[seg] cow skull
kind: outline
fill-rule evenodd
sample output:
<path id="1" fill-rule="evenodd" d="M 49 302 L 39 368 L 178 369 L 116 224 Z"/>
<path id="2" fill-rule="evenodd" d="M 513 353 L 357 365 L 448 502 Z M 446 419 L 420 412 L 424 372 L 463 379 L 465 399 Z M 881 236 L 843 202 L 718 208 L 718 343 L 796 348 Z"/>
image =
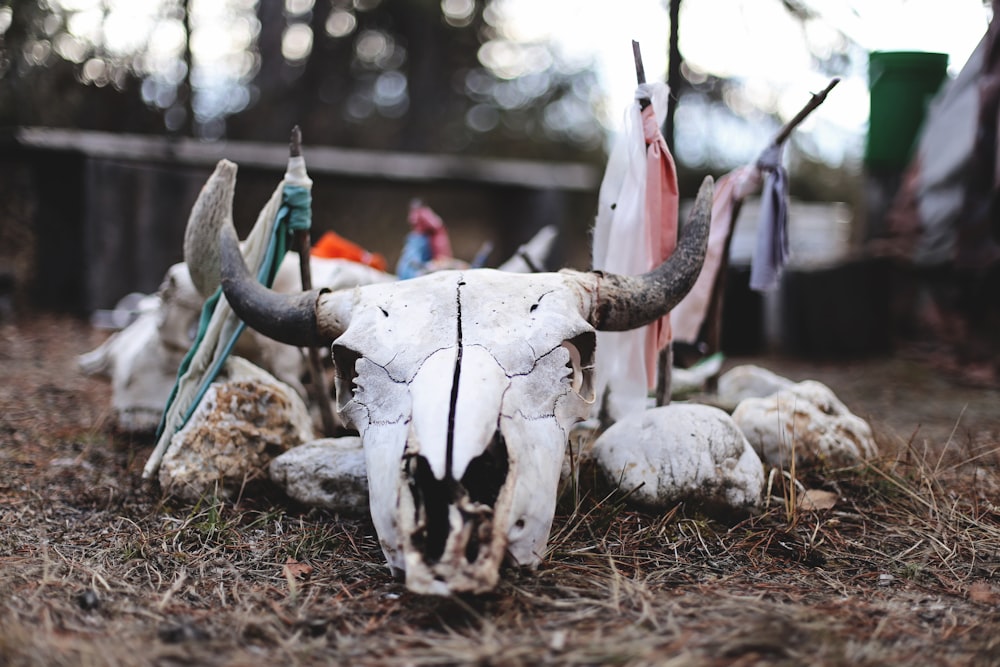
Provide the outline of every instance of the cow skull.
<path id="1" fill-rule="evenodd" d="M 569 271 L 523 275 L 484 269 L 439 272 L 399 283 L 362 286 L 351 290 L 280 294 L 262 287 L 246 271 L 232 224 L 223 226 L 220 235 L 222 285 L 230 305 L 249 325 L 268 336 L 293 345 L 333 344 L 338 411 L 360 433 L 365 451 L 372 518 L 390 568 L 405 576 L 407 588 L 422 593 L 482 592 L 495 587 L 505 557 L 520 565 L 536 565 L 544 552 L 554 514 L 561 466 L 570 428 L 588 415 L 594 396 L 593 370 L 597 330 L 625 330 L 640 327 L 662 316 L 685 295 L 700 271 L 707 239 L 713 183 L 707 178 L 675 252 L 665 263 L 643 276 Z"/>

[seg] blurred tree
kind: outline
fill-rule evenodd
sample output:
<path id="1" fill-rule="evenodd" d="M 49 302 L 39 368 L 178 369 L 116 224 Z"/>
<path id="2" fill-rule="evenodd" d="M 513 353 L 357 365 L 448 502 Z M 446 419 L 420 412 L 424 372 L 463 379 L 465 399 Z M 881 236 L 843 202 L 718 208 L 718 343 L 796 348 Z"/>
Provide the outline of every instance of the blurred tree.
<path id="1" fill-rule="evenodd" d="M 593 114 L 595 75 L 589 67 L 566 68 L 545 44 L 516 44 L 503 38 L 489 0 L 354 0 L 263 0 L 258 4 L 260 69 L 253 81 L 255 103 L 228 120 L 230 137 L 282 140 L 288 126 L 298 122 L 311 142 L 410 151 L 461 152 L 558 158 L 601 157 L 602 131 Z"/>
<path id="2" fill-rule="evenodd" d="M 492 0 L 227 0 L 200 4 L 187 0 L 156 0 L 138 5 L 128 0 L 10 0 L 0 7 L 0 124 L 65 126 L 128 132 L 168 132 L 202 137 L 284 141 L 291 125 L 301 124 L 308 142 L 406 151 L 463 152 L 545 158 L 602 158 L 603 131 L 594 114 L 596 78 L 589 65 L 567 65 L 545 44 L 524 44 L 505 38 Z"/>
<path id="3" fill-rule="evenodd" d="M 0 126 L 35 125 L 69 126 L 93 129 L 127 128 L 136 131 L 153 130 L 160 124 L 156 113 L 148 108 L 138 93 L 139 82 L 121 59 L 109 57 L 98 43 L 82 48 L 67 28 L 66 15 L 37 0 L 13 0 L 0 8 Z"/>

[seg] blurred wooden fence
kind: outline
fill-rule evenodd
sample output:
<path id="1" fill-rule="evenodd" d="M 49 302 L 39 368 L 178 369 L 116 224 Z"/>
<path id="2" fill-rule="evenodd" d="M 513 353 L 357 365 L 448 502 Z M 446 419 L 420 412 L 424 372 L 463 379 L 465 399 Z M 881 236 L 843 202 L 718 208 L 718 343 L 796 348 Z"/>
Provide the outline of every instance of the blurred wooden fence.
<path id="1" fill-rule="evenodd" d="M 219 159 L 227 158 L 240 165 L 233 216 L 242 235 L 246 233 L 283 174 L 287 158 L 287 145 L 240 142 L 205 143 L 196 140 L 57 129 L 19 128 L 0 138 L 0 273 L 13 279 L 21 306 L 85 314 L 99 308 L 111 308 L 125 293 L 156 291 L 168 266 L 182 260 L 182 239 L 190 210 L 199 190 Z M 470 260 L 483 243 L 490 240 L 495 247 L 489 263 L 498 264 L 545 224 L 556 224 L 562 234 L 551 266 L 589 267 L 589 235 L 602 170 L 590 164 L 487 159 L 455 155 L 417 155 L 310 146 L 307 141 L 303 151 L 314 183 L 314 238 L 329 228 L 387 257 L 393 267 L 408 229 L 405 216 L 410 199 L 420 197 L 441 215 L 450 229 L 455 256 Z"/>

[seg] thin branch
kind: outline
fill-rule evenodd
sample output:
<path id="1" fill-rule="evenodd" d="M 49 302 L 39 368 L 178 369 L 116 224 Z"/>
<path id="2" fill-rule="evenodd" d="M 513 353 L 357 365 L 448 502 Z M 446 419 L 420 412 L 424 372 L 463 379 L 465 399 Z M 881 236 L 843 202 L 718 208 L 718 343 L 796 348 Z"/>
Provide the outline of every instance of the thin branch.
<path id="1" fill-rule="evenodd" d="M 632 46 L 635 66 L 637 83 L 640 85 L 646 83 L 646 79 L 641 54 L 639 42 L 635 40 L 632 40 Z M 651 104 L 650 98 L 639 98 L 640 109 L 644 109 Z"/>
<path id="2" fill-rule="evenodd" d="M 833 78 L 824 90 L 819 93 L 814 93 L 808 103 L 787 123 L 780 130 L 773 140 L 772 145 L 781 145 L 787 140 L 793 130 L 810 114 L 825 101 L 827 94 L 840 82 L 840 78 Z"/>
<path id="3" fill-rule="evenodd" d="M 632 40 L 632 45 L 637 81 L 640 85 L 646 82 L 646 81 L 639 42 L 635 40 Z"/>
<path id="4" fill-rule="evenodd" d="M 328 437 L 333 435 L 336 427 L 323 372 L 319 351 L 315 346 L 307 348 L 313 398 L 317 403 L 324 430 L 324 435 Z M 303 290 L 307 291 L 312 289 L 310 259 L 311 241 L 309 228 L 299 231 L 295 235 L 299 245 L 300 275 Z M 289 146 L 289 154 L 291 158 L 301 157 L 301 131 L 298 125 L 292 128 Z"/>
<path id="5" fill-rule="evenodd" d="M 657 362 L 657 381 L 655 389 L 656 405 L 661 406 L 668 404 L 670 400 L 672 377 L 672 349 L 669 343 L 658 355 Z M 646 81 L 644 67 L 642 60 L 640 46 L 638 41 L 632 39 L 632 46 L 635 65 L 637 83 L 642 86 Z M 643 97 L 638 100 L 641 110 L 645 110 L 652 103 L 648 97 Z"/>

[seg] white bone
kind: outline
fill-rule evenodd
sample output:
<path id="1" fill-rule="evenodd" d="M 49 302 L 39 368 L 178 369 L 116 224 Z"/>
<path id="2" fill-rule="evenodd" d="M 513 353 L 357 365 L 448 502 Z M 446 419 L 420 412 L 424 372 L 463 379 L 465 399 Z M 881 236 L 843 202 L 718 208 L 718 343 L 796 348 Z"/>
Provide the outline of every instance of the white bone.
<path id="1" fill-rule="evenodd" d="M 296 346 L 332 340 L 338 411 L 359 432 L 365 451 L 372 517 L 390 568 L 405 575 L 410 590 L 438 594 L 487 591 L 496 585 L 502 560 L 533 566 L 543 555 L 554 514 L 557 489 L 569 432 L 595 401 L 593 374 L 597 330 L 619 331 L 640 327 L 662 316 L 689 288 L 701 267 L 707 235 L 712 181 L 706 177 L 693 213 L 671 258 L 642 276 L 569 272 L 524 275 L 484 269 L 442 271 L 391 285 L 376 284 L 332 293 L 319 291 L 283 296 L 258 285 L 242 260 L 234 228 L 221 229 L 222 281 L 227 301 L 248 325 Z"/>
<path id="2" fill-rule="evenodd" d="M 184 262 L 169 267 L 157 294 L 136 320 L 93 350 L 78 357 L 77 364 L 83 373 L 107 375 L 112 381 L 112 406 L 117 428 L 126 432 L 147 432 L 155 430 L 161 419 L 165 405 L 176 380 L 177 370 L 196 333 L 203 301 Z M 296 390 L 304 398 L 308 397 L 300 379 L 305 373 L 304 357 L 298 349 L 276 342 L 250 329 L 240 338 L 236 353 L 254 362 Z M 310 264 L 315 285 L 335 290 L 371 283 L 395 281 L 394 276 L 355 262 L 339 259 L 311 258 Z M 273 285 L 277 291 L 289 292 L 301 290 L 298 254 L 288 253 L 279 268 Z"/>
<path id="3" fill-rule="evenodd" d="M 396 573 L 405 572 L 408 588 L 426 593 L 490 590 L 496 584 L 500 562 L 508 557 L 517 564 L 536 565 L 544 552 L 555 509 L 556 492 L 570 427 L 585 416 L 593 396 L 579 393 L 590 386 L 581 356 L 594 350 L 578 349 L 568 340 L 593 334 L 593 328 L 581 317 L 583 294 L 574 279 L 564 274 L 513 275 L 487 270 L 443 272 L 396 284 L 370 286 L 355 292 L 349 326 L 333 345 L 338 370 L 338 404 L 342 416 L 359 431 L 364 442 L 372 516 L 388 563 Z M 477 477 L 468 486 L 496 484 L 495 498 L 481 498 L 482 488 L 464 488 L 462 480 L 482 454 L 501 441 L 507 450 L 496 452 L 507 472 L 502 478 Z M 448 495 L 440 508 L 430 509 L 426 497 L 435 488 Z M 437 543 L 427 551 L 416 545 L 422 541 Z"/>

